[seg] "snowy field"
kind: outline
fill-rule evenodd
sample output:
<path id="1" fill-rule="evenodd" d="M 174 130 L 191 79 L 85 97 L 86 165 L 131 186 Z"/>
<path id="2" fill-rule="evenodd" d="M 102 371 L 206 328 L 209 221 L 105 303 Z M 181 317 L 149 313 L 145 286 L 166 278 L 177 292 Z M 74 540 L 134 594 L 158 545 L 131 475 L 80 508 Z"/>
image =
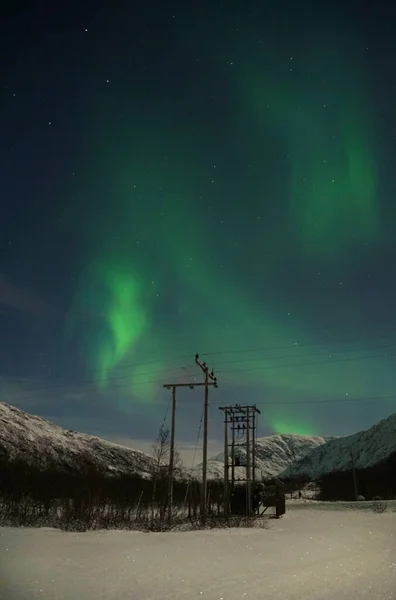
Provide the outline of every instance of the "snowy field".
<path id="1" fill-rule="evenodd" d="M 65 533 L 50 529 L 0 529 L 0 598 L 6 600 L 127 600 L 187 600 L 194 599 L 217 600 L 315 600 L 396 599 L 396 507 L 389 507 L 387 512 L 378 515 L 366 510 L 352 510 L 339 504 L 336 510 L 323 508 L 319 511 L 306 504 L 298 508 L 289 504 L 287 514 L 280 520 L 269 520 L 269 529 L 242 529 L 177 533 L 103 532 L 81 533 Z"/>
<path id="2" fill-rule="evenodd" d="M 318 501 L 310 499 L 287 499 L 287 510 L 302 509 L 326 510 L 324 511 L 333 510 L 339 511 L 352 510 L 360 510 L 368 512 L 372 512 L 373 506 L 386 504 L 388 511 L 396 512 L 396 500 L 376 501 L 367 501 L 341 502 L 343 501 L 335 502 L 330 502 Z"/>

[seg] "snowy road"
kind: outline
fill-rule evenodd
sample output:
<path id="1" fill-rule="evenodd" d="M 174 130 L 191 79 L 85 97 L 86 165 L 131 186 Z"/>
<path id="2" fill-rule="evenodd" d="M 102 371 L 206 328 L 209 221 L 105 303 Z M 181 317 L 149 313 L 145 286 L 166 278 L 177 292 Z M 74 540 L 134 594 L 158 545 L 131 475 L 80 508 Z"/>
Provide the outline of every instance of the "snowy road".
<path id="1" fill-rule="evenodd" d="M 189 600 L 194 599 L 217 600 L 296 600 L 314 600 L 396 599 L 396 511 L 381 514 L 359 511 L 292 510 L 279 521 L 271 520 L 269 530 L 239 529 L 226 531 L 150 534 L 131 532 L 64 533 L 49 529 L 0 529 L 0 598 L 6 600 L 103 600 Z"/>

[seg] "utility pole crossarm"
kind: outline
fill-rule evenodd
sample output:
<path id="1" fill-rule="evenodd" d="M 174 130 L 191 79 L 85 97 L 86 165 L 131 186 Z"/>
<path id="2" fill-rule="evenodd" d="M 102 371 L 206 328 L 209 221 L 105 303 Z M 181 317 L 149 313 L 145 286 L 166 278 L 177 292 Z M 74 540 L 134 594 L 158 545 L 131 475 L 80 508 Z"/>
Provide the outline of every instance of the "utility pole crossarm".
<path id="1" fill-rule="evenodd" d="M 175 431 L 176 409 L 176 388 L 180 388 L 187 387 L 193 390 L 196 387 L 205 386 L 205 390 L 210 385 L 214 386 L 216 385 L 215 381 L 209 382 L 205 381 L 205 382 L 175 383 L 167 384 L 163 384 L 163 388 L 165 388 L 172 391 L 172 408 L 171 431 L 169 463 L 168 490 L 168 519 L 171 523 L 173 515 L 173 492 L 174 470 L 175 440 Z"/>
<path id="2" fill-rule="evenodd" d="M 167 384 L 163 384 L 162 388 L 171 389 L 174 387 L 189 387 L 190 389 L 194 389 L 194 387 L 202 387 L 206 385 L 213 386 L 217 386 L 217 383 L 213 382 L 208 382 L 207 384 L 204 382 L 196 382 L 192 383 L 183 383 Z"/>
<path id="3" fill-rule="evenodd" d="M 202 363 L 199 359 L 199 354 L 196 354 L 195 359 L 196 364 L 201 368 L 204 373 L 204 374 L 208 376 L 208 379 L 211 379 L 213 383 L 211 384 L 217 387 L 217 379 L 214 374 L 213 369 L 210 373 L 208 367 L 205 362 Z M 207 385 L 211 385 L 209 382 Z"/>

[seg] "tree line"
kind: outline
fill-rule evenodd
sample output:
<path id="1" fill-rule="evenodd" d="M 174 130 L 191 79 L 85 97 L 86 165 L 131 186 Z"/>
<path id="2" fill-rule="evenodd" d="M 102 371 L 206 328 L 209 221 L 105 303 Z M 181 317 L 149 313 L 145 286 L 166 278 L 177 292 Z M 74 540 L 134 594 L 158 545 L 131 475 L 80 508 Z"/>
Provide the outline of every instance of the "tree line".
<path id="1" fill-rule="evenodd" d="M 201 485 L 199 481 L 187 475 L 183 468 L 179 453 L 175 452 L 172 519 L 169 523 L 169 462 L 170 440 L 169 430 L 161 428 L 153 446 L 153 461 L 149 473 L 130 473 L 110 474 L 102 462 L 89 452 L 79 453 L 75 468 L 53 464 L 44 448 L 42 454 L 31 457 L 21 452 L 11 458 L 4 449 L 0 449 L 0 525 L 25 526 L 48 526 L 72 530 L 119 528 L 136 528 L 149 531 L 160 531 L 187 523 L 199 525 Z M 367 500 L 396 498 L 396 452 L 374 467 L 356 470 L 357 491 Z M 352 471 L 327 474 L 318 482 L 319 492 L 318 500 L 329 501 L 355 501 L 355 487 Z M 208 494 L 207 501 L 209 526 L 219 526 L 223 512 L 223 481 L 219 480 L 208 480 Z M 305 478 L 296 478 L 285 481 L 285 492 L 292 497 L 297 495 L 307 482 Z M 243 520 L 239 520 L 228 524 L 241 525 Z"/>
<path id="2" fill-rule="evenodd" d="M 367 500 L 374 500 L 377 498 L 387 500 L 396 498 L 396 451 L 388 457 L 374 466 L 363 469 L 355 469 L 356 481 L 358 494 L 363 496 Z M 325 501 L 346 501 L 355 500 L 355 487 L 352 470 L 340 472 L 334 472 L 322 477 L 319 483 L 319 499 Z"/>
<path id="3" fill-rule="evenodd" d="M 89 452 L 79 453 L 75 468 L 55 465 L 44 453 L 31 459 L 22 453 L 10 457 L 5 450 L 0 451 L 0 524 L 18 526 L 49 526 L 75 530 L 82 530 L 102 528 L 135 528 L 153 530 L 161 530 L 169 527 L 169 466 L 170 437 L 168 428 L 161 428 L 153 447 L 153 465 L 149 473 L 109 474 L 105 466 Z M 172 522 L 199 521 L 200 485 L 196 479 L 184 475 L 180 455 L 176 451 L 174 465 Z M 222 508 L 222 485 L 218 482 L 208 482 L 208 503 L 210 515 L 219 515 Z"/>

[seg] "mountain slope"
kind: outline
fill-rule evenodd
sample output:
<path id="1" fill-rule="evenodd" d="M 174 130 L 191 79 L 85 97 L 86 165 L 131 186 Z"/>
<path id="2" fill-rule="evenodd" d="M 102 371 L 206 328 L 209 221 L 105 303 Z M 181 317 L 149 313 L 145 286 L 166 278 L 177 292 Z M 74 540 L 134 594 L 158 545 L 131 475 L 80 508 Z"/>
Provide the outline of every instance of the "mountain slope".
<path id="1" fill-rule="evenodd" d="M 114 444 L 94 436 L 70 431 L 42 418 L 31 415 L 5 403 L 0 403 L 0 453 L 11 459 L 18 458 L 25 459 L 30 464 L 42 465 L 43 467 L 51 465 L 60 470 L 80 470 L 87 460 L 95 464 L 109 474 L 119 475 L 124 474 L 137 474 L 145 478 L 152 469 L 155 460 L 143 452 Z"/>
<path id="2" fill-rule="evenodd" d="M 256 440 L 256 463 L 257 475 L 259 478 L 261 473 L 264 478 L 270 478 L 278 475 L 287 468 L 290 464 L 304 456 L 315 448 L 320 447 L 332 438 L 302 436 L 294 434 L 283 434 L 263 437 Z M 221 453 L 216 456 L 208 459 L 208 478 L 214 478 L 223 477 L 224 469 L 224 453 Z M 244 467 L 235 467 L 235 479 L 244 479 L 246 470 Z M 199 465 L 193 469 L 193 475 L 200 477 L 202 466 Z M 241 464 L 244 464 L 245 451 L 241 448 Z M 231 462 L 231 456 L 229 460 Z"/>
<path id="3" fill-rule="evenodd" d="M 381 421 L 369 429 L 352 435 L 332 439 L 322 446 L 311 450 L 309 454 L 294 462 L 292 468 L 292 476 L 307 476 L 313 479 L 317 479 L 326 474 L 333 472 L 351 470 L 353 461 L 356 469 L 361 469 L 375 465 L 390 456 L 396 449 L 396 413 Z M 287 467 L 280 476 L 284 477 L 291 476 Z"/>

